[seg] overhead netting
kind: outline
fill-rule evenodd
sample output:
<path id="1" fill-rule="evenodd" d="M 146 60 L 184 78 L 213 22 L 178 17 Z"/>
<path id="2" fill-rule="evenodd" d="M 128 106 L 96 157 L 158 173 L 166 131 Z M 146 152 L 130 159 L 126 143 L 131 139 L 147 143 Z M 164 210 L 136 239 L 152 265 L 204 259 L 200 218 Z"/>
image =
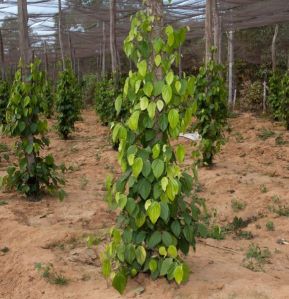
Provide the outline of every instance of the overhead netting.
<path id="1" fill-rule="evenodd" d="M 226 64 L 227 50 L 227 33 L 231 30 L 235 32 L 234 45 L 235 58 L 250 63 L 260 64 L 269 61 L 271 44 L 274 32 L 274 25 L 280 24 L 277 46 L 284 62 L 286 59 L 289 48 L 289 27 L 286 23 L 289 19 L 289 0 L 218 0 L 217 6 L 220 19 L 222 38 L 222 60 Z M 107 54 L 107 65 L 109 69 L 109 0 L 62 0 L 62 33 L 65 55 L 73 58 L 74 67 L 78 66 L 84 72 L 97 72 L 101 67 L 101 59 L 103 48 Z M 166 23 L 170 23 L 176 26 L 189 26 L 190 28 L 184 48 L 182 49 L 184 66 L 188 67 L 201 64 L 204 58 L 204 33 L 206 0 L 175 0 L 171 3 L 165 2 L 164 6 Z M 58 34 L 58 23 L 59 17 L 57 0 L 37 0 L 28 2 L 30 42 L 35 54 L 42 58 L 45 50 L 45 42 L 48 59 L 52 66 L 60 58 L 60 54 Z M 4 47 L 6 65 L 12 68 L 16 66 L 19 59 L 19 45 L 17 11 L 17 1 L 2 1 L 0 8 L 1 29 Z M 118 52 L 123 65 L 127 63 L 121 50 L 123 41 L 128 32 L 130 24 L 130 17 L 138 10 L 142 8 L 142 1 L 132 0 L 117 0 L 116 31 Z"/>

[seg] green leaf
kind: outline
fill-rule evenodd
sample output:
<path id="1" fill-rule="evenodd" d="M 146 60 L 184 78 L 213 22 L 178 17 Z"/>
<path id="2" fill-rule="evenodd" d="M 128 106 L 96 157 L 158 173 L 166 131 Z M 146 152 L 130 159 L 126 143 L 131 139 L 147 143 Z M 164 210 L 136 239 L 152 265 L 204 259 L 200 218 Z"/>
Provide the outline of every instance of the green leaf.
<path id="1" fill-rule="evenodd" d="M 158 143 L 154 145 L 152 151 L 153 155 L 153 159 L 159 158 L 158 157 L 160 153 L 160 146 Z"/>
<path id="2" fill-rule="evenodd" d="M 156 179 L 160 178 L 164 171 L 164 162 L 162 160 L 158 159 L 157 159 L 152 162 L 152 169 L 153 173 L 156 178 Z"/>
<path id="3" fill-rule="evenodd" d="M 178 254 L 176 247 L 172 245 L 171 244 L 168 248 L 168 255 L 172 257 L 173 258 L 177 258 Z"/>
<path id="4" fill-rule="evenodd" d="M 141 80 L 137 80 L 135 84 L 135 93 L 137 94 L 140 88 L 142 80 L 141 82 Z"/>
<path id="5" fill-rule="evenodd" d="M 136 111 L 129 117 L 131 118 L 129 118 L 127 123 L 129 127 L 132 131 L 136 132 L 138 128 L 138 124 L 140 113 L 140 111 Z"/>
<path id="6" fill-rule="evenodd" d="M 161 241 L 162 237 L 160 232 L 159 231 L 155 231 L 150 237 L 147 244 L 150 249 L 152 249 L 156 247 Z"/>
<path id="7" fill-rule="evenodd" d="M 174 129 L 176 128 L 179 123 L 179 112 L 175 109 L 171 109 L 169 112 L 168 116 L 168 120 L 171 128 Z"/>
<path id="8" fill-rule="evenodd" d="M 172 222 L 171 227 L 171 229 L 174 234 L 178 239 L 179 236 L 181 231 L 181 227 L 179 222 L 178 220 L 174 220 L 176 221 Z"/>
<path id="9" fill-rule="evenodd" d="M 111 272 L 111 265 L 110 260 L 106 259 L 102 261 L 102 273 L 103 275 L 106 279 L 110 276 Z"/>
<path id="10" fill-rule="evenodd" d="M 115 102 L 115 108 L 116 110 L 118 116 L 121 110 L 122 104 L 122 98 L 120 94 L 116 99 Z"/>
<path id="11" fill-rule="evenodd" d="M 170 234 L 171 233 L 166 232 L 165 230 L 162 234 L 162 241 L 164 245 L 168 247 L 169 246 L 172 244 L 172 238 Z"/>
<path id="12" fill-rule="evenodd" d="M 160 55 L 158 55 L 160 54 L 156 55 L 155 60 L 154 58 L 155 64 L 157 66 L 158 68 L 161 63 L 162 59 Z"/>
<path id="13" fill-rule="evenodd" d="M 158 266 L 157 261 L 155 259 L 151 259 L 149 263 L 149 268 L 151 272 L 155 272 L 157 270 Z"/>
<path id="14" fill-rule="evenodd" d="M 152 102 L 148 105 L 147 109 L 148 111 L 148 113 L 150 118 L 153 119 L 155 117 L 156 107 L 156 103 Z"/>
<path id="15" fill-rule="evenodd" d="M 26 153 L 31 154 L 33 151 L 33 143 L 29 143 L 26 147 L 25 149 Z"/>
<path id="16" fill-rule="evenodd" d="M 161 208 L 160 203 L 156 202 L 153 202 L 148 208 L 147 213 L 152 223 L 155 224 L 160 216 L 161 212 Z"/>
<path id="17" fill-rule="evenodd" d="M 141 265 L 143 265 L 146 259 L 146 254 L 147 256 L 145 248 L 142 246 L 138 246 L 136 250 L 136 258 L 137 262 Z"/>
<path id="18" fill-rule="evenodd" d="M 138 71 L 141 76 L 144 77 L 146 76 L 147 70 L 147 64 L 146 60 L 143 60 L 137 64 Z"/>
<path id="19" fill-rule="evenodd" d="M 165 79 L 168 85 L 171 85 L 173 82 L 174 78 L 174 74 L 171 70 L 166 76 Z"/>
<path id="20" fill-rule="evenodd" d="M 176 81 L 175 84 L 176 91 L 180 94 L 181 89 L 182 85 L 181 87 L 181 82 L 180 81 Z"/>
<path id="21" fill-rule="evenodd" d="M 159 203 L 161 204 L 161 214 L 160 216 L 164 221 L 166 223 L 168 222 L 170 214 L 170 212 L 168 204 L 164 202 Z"/>
<path id="22" fill-rule="evenodd" d="M 151 172 L 151 164 L 149 160 L 145 160 L 142 171 L 142 173 L 144 177 L 148 177 Z"/>
<path id="23" fill-rule="evenodd" d="M 136 253 L 135 250 L 134 245 L 130 244 L 128 244 L 125 249 L 125 260 L 130 264 L 132 264 L 136 257 Z"/>
<path id="24" fill-rule="evenodd" d="M 134 176 L 135 177 L 137 178 L 142 171 L 143 167 L 143 162 L 142 158 L 139 157 L 135 159 L 132 166 L 132 172 Z"/>
<path id="25" fill-rule="evenodd" d="M 162 245 L 159 249 L 159 254 L 162 256 L 166 256 L 167 254 L 166 248 L 163 246 Z"/>
<path id="26" fill-rule="evenodd" d="M 146 82 L 143 88 L 145 95 L 149 97 L 152 95 L 153 89 L 153 84 L 150 82 Z"/>
<path id="27" fill-rule="evenodd" d="M 181 265 L 180 265 L 176 267 L 174 271 L 174 278 L 178 285 L 179 284 L 182 282 L 183 278 L 183 269 Z"/>
<path id="28" fill-rule="evenodd" d="M 144 213 L 140 212 L 135 218 L 135 223 L 137 227 L 138 228 L 142 227 L 145 222 L 146 218 L 146 215 Z"/>
<path id="29" fill-rule="evenodd" d="M 184 161 L 185 155 L 185 150 L 183 145 L 181 144 L 179 144 L 176 149 L 176 157 L 178 161 L 178 162 L 182 163 Z"/>
<path id="30" fill-rule="evenodd" d="M 138 191 L 141 196 L 143 199 L 147 199 L 151 191 L 151 185 L 149 181 L 144 178 L 140 180 L 138 184 Z"/>
<path id="31" fill-rule="evenodd" d="M 127 278 L 124 274 L 123 272 L 118 272 L 114 277 L 112 282 L 112 286 L 121 294 L 123 294 L 124 291 L 127 284 Z"/>
<path id="32" fill-rule="evenodd" d="M 169 104 L 170 100 L 171 102 L 172 96 L 172 90 L 171 86 L 167 85 L 164 85 L 162 88 L 162 97 L 166 104 Z"/>
<path id="33" fill-rule="evenodd" d="M 160 276 L 164 276 L 167 275 L 169 269 L 173 262 L 173 259 L 171 258 L 166 258 L 162 263 L 160 271 Z"/>
<path id="34" fill-rule="evenodd" d="M 165 192 L 167 188 L 169 182 L 167 177 L 163 177 L 161 181 L 161 186 L 163 191 Z"/>
<path id="35" fill-rule="evenodd" d="M 147 97 L 142 97 L 140 100 L 140 107 L 142 111 L 147 109 L 149 102 Z"/>
<path id="36" fill-rule="evenodd" d="M 164 106 L 164 104 L 162 100 L 158 100 L 156 104 L 157 106 L 158 111 L 161 112 L 163 110 Z"/>

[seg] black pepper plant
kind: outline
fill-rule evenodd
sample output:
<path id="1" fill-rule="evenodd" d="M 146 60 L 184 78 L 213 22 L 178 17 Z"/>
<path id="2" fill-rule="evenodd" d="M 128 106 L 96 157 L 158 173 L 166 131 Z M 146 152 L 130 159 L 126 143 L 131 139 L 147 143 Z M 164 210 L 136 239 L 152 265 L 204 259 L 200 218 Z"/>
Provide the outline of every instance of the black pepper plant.
<path id="1" fill-rule="evenodd" d="M 8 167 L 6 176 L 1 178 L 0 182 L 0 186 L 4 186 L 8 189 L 14 189 L 24 194 L 33 200 L 38 199 L 42 192 L 58 193 L 61 199 L 65 193 L 58 187 L 64 183 L 63 179 L 58 174 L 58 168 L 55 164 L 52 155 L 42 156 L 40 154 L 41 149 L 49 145 L 49 140 L 46 135 L 47 133 L 47 121 L 39 118 L 39 115 L 44 112 L 44 106 L 42 92 L 43 73 L 39 71 L 40 61 L 37 60 L 28 67 L 30 71 L 28 77 L 22 74 L 23 66 L 17 70 L 11 91 L 6 113 L 6 118 L 5 133 L 12 137 L 17 137 L 16 148 L 16 154 L 18 162 Z"/>
<path id="2" fill-rule="evenodd" d="M 57 86 L 56 95 L 56 109 L 58 113 L 57 120 L 57 128 L 60 135 L 63 139 L 67 139 L 69 135 L 74 129 L 74 125 L 77 120 L 79 120 L 80 116 L 81 103 L 80 98 L 80 89 L 77 78 L 74 73 L 72 68 L 71 63 L 66 63 L 66 68 L 59 74 L 59 78 Z"/>
<path id="3" fill-rule="evenodd" d="M 114 126 L 112 134 L 114 142 L 119 142 L 119 154 L 118 158 L 123 172 L 122 176 L 115 182 L 109 178 L 107 182 L 108 193 L 107 200 L 111 206 L 120 210 L 117 227 L 111 228 L 111 240 L 102 256 L 102 269 L 104 277 L 112 279 L 112 284 L 120 293 L 124 292 L 128 277 L 133 277 L 141 272 L 150 273 L 152 278 L 165 277 L 169 280 L 175 280 L 178 285 L 188 280 L 189 268 L 181 257 L 181 253 L 186 255 L 191 245 L 195 249 L 196 242 L 195 238 L 197 234 L 206 234 L 206 227 L 199 223 L 200 206 L 198 201 L 190 201 L 187 197 L 191 193 L 193 181 L 191 175 L 181 170 L 179 163 L 183 163 L 185 156 L 185 150 L 182 144 L 174 146 L 170 143 L 178 138 L 180 132 L 185 132 L 191 123 L 192 117 L 197 107 L 189 107 L 184 111 L 178 108 L 192 96 L 194 87 L 194 80 L 185 77 L 179 78 L 173 71 L 173 66 L 178 58 L 178 49 L 185 39 L 186 29 L 174 30 L 172 26 L 166 26 L 158 37 L 153 32 L 156 19 L 145 11 L 141 11 L 132 19 L 130 32 L 124 43 L 124 49 L 127 57 L 135 63 L 137 71 L 130 71 L 123 89 L 123 95 L 117 98 L 115 104 L 118 114 L 121 110 L 123 99 L 131 104 L 131 114 L 125 123 L 118 123 Z"/>
<path id="4" fill-rule="evenodd" d="M 9 83 L 5 80 L 1 79 L 3 80 L 0 80 L 0 125 L 6 123 L 6 110 L 9 99 L 10 88 Z"/>
<path id="5" fill-rule="evenodd" d="M 213 159 L 216 153 L 220 151 L 221 147 L 225 142 L 224 133 L 227 123 L 228 112 L 227 105 L 227 93 L 223 74 L 224 70 L 223 66 L 217 63 L 213 60 L 210 60 L 206 66 L 201 67 L 195 81 L 194 98 L 197 109 L 196 114 L 196 121 L 193 125 L 193 130 L 196 130 L 200 134 L 202 138 L 200 146 L 202 155 L 202 162 L 206 165 L 210 165 L 213 163 Z"/>

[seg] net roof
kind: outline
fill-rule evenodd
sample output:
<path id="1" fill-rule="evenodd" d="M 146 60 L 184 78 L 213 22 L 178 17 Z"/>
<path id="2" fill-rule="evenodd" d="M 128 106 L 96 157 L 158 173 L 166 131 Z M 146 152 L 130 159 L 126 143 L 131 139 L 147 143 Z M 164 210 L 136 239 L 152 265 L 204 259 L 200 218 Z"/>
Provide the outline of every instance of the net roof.
<path id="1" fill-rule="evenodd" d="M 63 30 L 63 38 L 65 54 L 69 56 L 69 35 L 74 56 L 82 61 L 89 58 L 94 61 L 94 68 L 100 55 L 103 42 L 103 24 L 105 22 L 106 50 L 109 54 L 109 0 L 62 0 Z M 222 23 L 222 30 L 223 34 L 230 30 L 238 31 L 265 26 L 272 26 L 276 24 L 288 22 L 289 18 L 289 0 L 218 0 L 218 8 Z M 188 25 L 190 29 L 183 54 L 196 63 L 203 59 L 204 49 L 205 0 L 174 0 L 171 4 L 165 3 L 165 21 L 176 26 Z M 49 60 L 54 61 L 60 58 L 57 28 L 58 24 L 58 5 L 57 0 L 30 0 L 28 4 L 29 22 L 29 32 L 31 45 L 37 55 L 42 56 L 44 50 L 43 43 L 47 42 Z M 5 60 L 12 64 L 16 64 L 19 58 L 17 8 L 17 1 L 13 0 L 3 1 L 0 5 L 0 16 L 5 54 Z M 123 40 L 128 33 L 130 17 L 138 10 L 142 8 L 142 1 L 134 0 L 117 0 L 116 32 L 118 49 L 122 47 Z M 241 56 L 245 58 L 251 55 L 246 55 L 249 41 L 241 35 L 237 39 L 235 51 L 239 51 Z M 266 46 L 270 45 L 273 34 L 273 30 L 266 39 Z M 282 47 L 287 49 L 289 44 L 285 36 L 282 40 Z M 256 61 L 257 57 L 252 57 L 252 62 Z"/>

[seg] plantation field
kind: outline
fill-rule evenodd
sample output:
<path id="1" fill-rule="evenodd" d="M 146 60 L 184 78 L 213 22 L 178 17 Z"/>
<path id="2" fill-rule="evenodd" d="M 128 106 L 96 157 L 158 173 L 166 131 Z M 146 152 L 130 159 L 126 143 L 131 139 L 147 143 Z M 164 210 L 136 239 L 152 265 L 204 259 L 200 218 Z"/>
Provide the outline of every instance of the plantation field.
<path id="1" fill-rule="evenodd" d="M 51 141 L 49 149 L 58 163 L 64 162 L 68 170 L 65 175 L 67 196 L 63 202 L 47 197 L 36 203 L 29 202 L 15 193 L 0 193 L 0 298 L 6 299 L 46 299 L 135 298 L 172 298 L 176 299 L 195 298 L 289 298 L 289 134 L 282 126 L 246 113 L 230 120 L 231 132 L 228 141 L 220 154 L 216 158 L 213 168 L 201 168 L 199 172 L 200 187 L 197 194 L 206 199 L 208 212 L 205 220 L 212 229 L 216 227 L 214 237 L 223 239 L 217 240 L 212 238 L 198 239 L 196 252 L 191 251 L 186 259 L 192 272 L 188 283 L 179 287 L 174 283 L 169 284 L 163 279 L 153 281 L 141 274 L 135 280 L 130 281 L 124 295 L 120 295 L 106 282 L 101 273 L 99 254 L 102 250 L 107 239 L 107 231 L 114 224 L 115 214 L 109 210 L 104 200 L 105 191 L 104 182 L 107 174 L 119 174 L 120 170 L 117 161 L 117 152 L 113 150 L 108 137 L 109 129 L 100 125 L 93 110 L 83 111 L 83 121 L 78 122 L 70 140 L 62 141 L 52 128 L 49 134 Z M 85 241 L 90 234 L 98 245 L 88 248 Z M 43 265 L 52 265 L 46 273 L 35 268 L 36 263 Z M 0 176 L 5 174 L 7 164 L 3 159 L 0 163 Z M 11 140 L 1 136 L 1 143 L 13 144 Z M 189 150 L 191 144 L 186 140 L 180 139 Z M 188 155 L 186 164 L 192 163 Z M 217 226 L 223 231 L 219 233 Z"/>

